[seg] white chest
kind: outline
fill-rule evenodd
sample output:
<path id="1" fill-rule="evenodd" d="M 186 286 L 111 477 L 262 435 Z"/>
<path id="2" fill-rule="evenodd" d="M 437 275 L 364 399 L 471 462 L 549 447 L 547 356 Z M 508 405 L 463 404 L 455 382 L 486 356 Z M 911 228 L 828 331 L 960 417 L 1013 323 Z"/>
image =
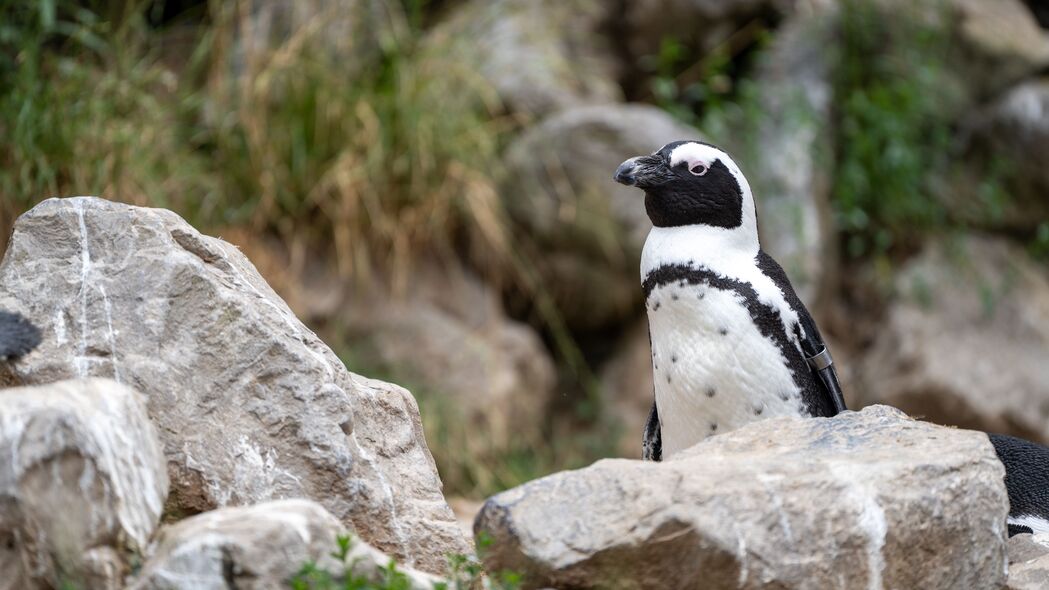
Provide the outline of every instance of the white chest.
<path id="1" fill-rule="evenodd" d="M 782 352 L 754 323 L 742 295 L 734 291 L 720 289 L 705 285 L 673 282 L 653 289 L 647 300 L 655 384 L 655 395 L 660 419 L 664 458 L 717 433 L 730 431 L 753 421 L 781 415 L 806 415 L 801 395 Z"/>

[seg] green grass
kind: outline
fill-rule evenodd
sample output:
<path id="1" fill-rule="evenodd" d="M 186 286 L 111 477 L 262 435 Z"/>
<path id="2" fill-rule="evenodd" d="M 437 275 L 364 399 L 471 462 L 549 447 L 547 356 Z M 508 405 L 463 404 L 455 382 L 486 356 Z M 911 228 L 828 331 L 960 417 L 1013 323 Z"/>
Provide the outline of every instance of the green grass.
<path id="1" fill-rule="evenodd" d="M 342 535 L 337 538 L 337 546 L 330 556 L 342 564 L 342 572 L 332 572 L 313 562 L 305 563 L 289 583 L 291 590 L 408 590 L 412 587 L 408 577 L 392 558 L 381 571 L 381 576 L 368 576 L 358 571 L 357 563 L 349 558 L 355 539 L 349 535 Z M 494 575 L 486 574 L 482 565 L 475 556 L 455 554 L 449 557 L 449 574 L 445 580 L 434 584 L 433 590 L 477 590 L 484 588 L 491 590 L 515 590 L 520 586 L 521 576 L 511 572 L 501 572 Z M 479 551 L 483 552 L 491 543 L 483 537 L 478 542 Z"/>

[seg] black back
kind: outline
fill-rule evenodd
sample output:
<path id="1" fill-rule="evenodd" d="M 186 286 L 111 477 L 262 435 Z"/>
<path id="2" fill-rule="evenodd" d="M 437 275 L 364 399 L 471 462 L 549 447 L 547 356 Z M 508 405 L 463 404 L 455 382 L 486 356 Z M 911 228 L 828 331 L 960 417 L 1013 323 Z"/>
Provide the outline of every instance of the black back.
<path id="1" fill-rule="evenodd" d="M 1010 504 L 1009 516 L 1013 517 L 1031 516 L 1043 519 L 1049 522 L 1049 448 L 1017 437 L 995 434 L 988 434 L 998 456 L 1005 468 L 1005 483 Z M 1032 533 L 1031 529 L 1027 526 L 1008 524 L 1008 531 L 1010 536 L 1020 533 Z"/>

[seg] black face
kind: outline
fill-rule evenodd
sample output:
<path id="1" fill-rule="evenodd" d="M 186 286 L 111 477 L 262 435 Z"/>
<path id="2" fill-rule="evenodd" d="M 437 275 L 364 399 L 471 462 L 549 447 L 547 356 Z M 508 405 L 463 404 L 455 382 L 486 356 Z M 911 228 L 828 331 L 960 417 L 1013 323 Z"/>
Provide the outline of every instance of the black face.
<path id="1" fill-rule="evenodd" d="M 742 221 L 742 190 L 732 173 L 720 159 L 715 159 L 706 166 L 697 165 L 690 169 L 687 161 L 680 162 L 674 167 L 670 167 L 670 153 L 681 144 L 701 142 L 678 141 L 668 144 L 654 154 L 631 159 L 621 164 L 615 175 L 615 181 L 631 186 L 635 186 L 644 190 L 646 212 L 656 227 L 671 227 L 700 224 L 728 228 L 740 227 Z"/>

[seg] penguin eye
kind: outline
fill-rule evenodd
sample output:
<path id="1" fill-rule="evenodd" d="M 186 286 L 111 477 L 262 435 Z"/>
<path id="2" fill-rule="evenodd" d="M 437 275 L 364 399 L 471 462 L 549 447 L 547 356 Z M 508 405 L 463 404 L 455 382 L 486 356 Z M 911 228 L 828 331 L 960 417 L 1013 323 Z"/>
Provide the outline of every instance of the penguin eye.
<path id="1" fill-rule="evenodd" d="M 708 170 L 708 166 L 702 163 L 698 163 L 690 167 L 691 174 L 698 176 L 702 176 L 706 174 Z"/>

